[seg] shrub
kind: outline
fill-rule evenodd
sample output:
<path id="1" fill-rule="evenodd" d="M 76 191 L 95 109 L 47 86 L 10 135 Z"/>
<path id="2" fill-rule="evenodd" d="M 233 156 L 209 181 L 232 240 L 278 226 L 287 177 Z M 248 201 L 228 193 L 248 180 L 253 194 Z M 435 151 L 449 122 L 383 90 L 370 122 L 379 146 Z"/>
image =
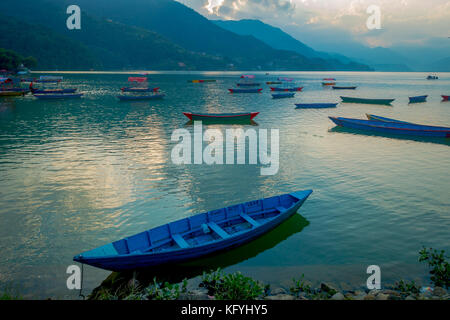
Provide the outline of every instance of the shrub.
<path id="1" fill-rule="evenodd" d="M 215 272 L 205 273 L 203 274 L 202 281 L 199 286 L 207 289 L 209 295 L 213 295 L 218 300 L 253 300 L 266 296 L 267 290 L 263 285 L 249 277 L 243 276 L 240 272 L 224 275 L 219 267 Z"/>
<path id="2" fill-rule="evenodd" d="M 430 268 L 431 279 L 432 283 L 436 286 L 448 288 L 450 285 L 450 263 L 445 259 L 449 258 L 445 255 L 445 250 L 438 251 L 431 248 L 428 249 L 424 247 L 419 253 L 420 254 L 419 261 L 422 262 L 427 262 Z"/>

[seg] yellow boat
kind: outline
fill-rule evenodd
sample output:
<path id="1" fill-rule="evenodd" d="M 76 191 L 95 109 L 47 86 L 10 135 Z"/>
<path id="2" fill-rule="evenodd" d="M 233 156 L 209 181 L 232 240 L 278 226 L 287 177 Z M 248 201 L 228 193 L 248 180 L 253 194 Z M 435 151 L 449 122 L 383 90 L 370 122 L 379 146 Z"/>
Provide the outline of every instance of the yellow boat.
<path id="1" fill-rule="evenodd" d="M 23 96 L 24 94 L 24 92 L 22 91 L 0 91 L 0 97 L 4 97 L 17 96 Z"/>

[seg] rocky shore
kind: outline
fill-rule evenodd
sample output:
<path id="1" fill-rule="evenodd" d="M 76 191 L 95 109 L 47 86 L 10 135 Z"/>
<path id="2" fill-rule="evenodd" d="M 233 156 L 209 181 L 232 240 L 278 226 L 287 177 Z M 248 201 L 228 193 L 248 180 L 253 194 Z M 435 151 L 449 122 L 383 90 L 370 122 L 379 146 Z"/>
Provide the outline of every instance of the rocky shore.
<path id="1" fill-rule="evenodd" d="M 275 288 L 269 292 L 269 294 L 256 300 L 450 300 L 450 291 L 440 287 L 428 288 L 419 293 L 405 292 L 392 289 L 368 290 L 344 290 L 340 291 L 336 289 L 330 284 L 322 283 L 320 288 L 312 289 L 312 293 L 302 292 L 295 294 L 283 288 Z M 179 295 L 178 300 L 215 300 L 214 296 L 208 295 L 208 291 L 204 289 L 196 289 Z"/>

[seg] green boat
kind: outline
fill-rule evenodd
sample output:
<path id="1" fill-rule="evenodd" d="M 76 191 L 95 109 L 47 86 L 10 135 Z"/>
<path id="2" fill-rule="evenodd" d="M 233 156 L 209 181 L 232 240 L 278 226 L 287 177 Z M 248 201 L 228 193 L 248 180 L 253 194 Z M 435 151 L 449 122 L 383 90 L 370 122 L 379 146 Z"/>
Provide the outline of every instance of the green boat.
<path id="1" fill-rule="evenodd" d="M 341 96 L 342 102 L 347 103 L 353 103 L 370 104 L 389 105 L 396 99 L 369 99 L 361 98 L 349 97 L 345 97 Z"/>

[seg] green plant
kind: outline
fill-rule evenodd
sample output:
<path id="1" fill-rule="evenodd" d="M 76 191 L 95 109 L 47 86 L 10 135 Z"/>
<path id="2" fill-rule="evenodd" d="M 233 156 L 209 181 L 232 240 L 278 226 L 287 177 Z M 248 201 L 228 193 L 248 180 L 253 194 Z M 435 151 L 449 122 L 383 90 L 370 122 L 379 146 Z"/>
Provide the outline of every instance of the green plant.
<path id="1" fill-rule="evenodd" d="M 290 289 L 290 292 L 294 295 L 298 297 L 300 293 L 305 292 L 303 293 L 309 294 L 313 293 L 312 292 L 311 286 L 305 282 L 304 278 L 304 274 L 303 273 L 299 280 L 294 278 L 291 280 L 293 281 L 293 285 Z"/>
<path id="2" fill-rule="evenodd" d="M 431 269 L 430 272 L 431 276 L 431 280 L 434 285 L 447 288 L 450 287 L 450 265 L 445 254 L 444 250 L 439 251 L 431 248 L 428 249 L 424 247 L 419 253 L 420 254 L 419 261 L 422 262 L 426 261 Z"/>
<path id="3" fill-rule="evenodd" d="M 163 283 L 158 283 L 155 277 L 153 280 L 153 284 L 148 287 L 144 290 L 144 295 L 147 299 L 152 300 L 174 300 L 178 299 L 181 293 L 187 293 L 187 281 L 188 280 L 184 279 L 181 285 L 177 284 L 171 284 L 167 282 Z"/>
<path id="4" fill-rule="evenodd" d="M 0 300 L 21 300 L 22 298 L 17 292 L 13 292 L 13 290 L 9 288 L 4 288 L 2 292 L 0 292 Z"/>
<path id="5" fill-rule="evenodd" d="M 395 291 L 399 291 L 403 295 L 419 294 L 420 290 L 420 287 L 413 281 L 409 282 L 409 283 L 403 280 L 399 280 L 401 281 L 395 283 L 393 288 Z"/>
<path id="6" fill-rule="evenodd" d="M 207 289 L 209 295 L 213 295 L 218 300 L 253 300 L 262 297 L 266 295 L 269 287 L 263 285 L 249 277 L 244 276 L 239 272 L 224 275 L 219 267 L 215 272 L 203 273 L 202 282 L 198 285 Z"/>

